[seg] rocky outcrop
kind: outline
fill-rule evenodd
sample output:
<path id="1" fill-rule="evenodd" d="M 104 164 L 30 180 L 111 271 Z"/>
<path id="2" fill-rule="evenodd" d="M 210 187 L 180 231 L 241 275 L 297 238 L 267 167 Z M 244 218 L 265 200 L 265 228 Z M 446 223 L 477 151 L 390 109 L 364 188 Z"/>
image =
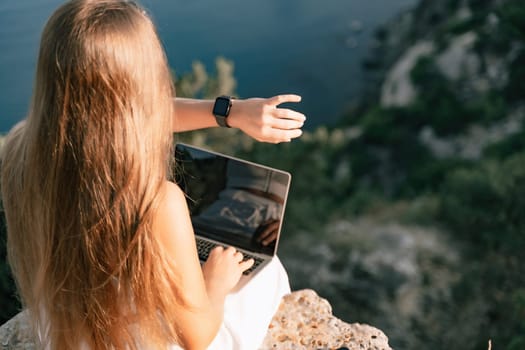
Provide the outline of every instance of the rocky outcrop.
<path id="1" fill-rule="evenodd" d="M 417 91 L 411 79 L 410 74 L 419 59 L 432 53 L 434 49 L 434 45 L 428 41 L 420 41 L 406 51 L 387 73 L 386 77 L 381 89 L 381 105 L 385 107 L 399 107 L 408 105 L 414 101 L 417 95 Z"/>
<path id="2" fill-rule="evenodd" d="M 481 58 L 474 53 L 475 45 L 478 38 L 475 32 L 471 31 L 450 39 L 450 43 L 445 49 L 440 52 L 432 40 L 422 40 L 409 47 L 393 65 L 387 73 L 385 80 L 381 88 L 381 93 L 380 104 L 384 107 L 406 107 L 415 101 L 417 96 L 417 88 L 413 85 L 411 74 L 419 59 L 427 57 L 435 56 L 436 65 L 442 75 L 451 81 L 458 81 L 461 79 L 463 83 L 467 78 L 469 82 L 469 90 L 473 90 L 477 93 L 482 93 L 488 91 L 491 85 L 487 78 L 479 74 L 481 67 Z"/>
<path id="3" fill-rule="evenodd" d="M 301 290 L 284 297 L 279 309 L 270 324 L 268 333 L 260 350 L 279 349 L 329 349 L 346 348 L 350 350 L 366 349 L 371 350 L 391 350 L 388 344 L 388 339 L 383 332 L 371 326 L 358 324 L 348 324 L 334 317 L 330 305 L 326 300 L 321 298 L 313 290 Z M 22 312 L 0 327 L 0 350 L 31 350 L 36 348 L 31 333 L 26 312 Z"/>
<path id="4" fill-rule="evenodd" d="M 32 350 L 37 348 L 31 335 L 31 331 L 26 311 L 25 311 L 18 314 L 10 320 L 0 327 L 0 350 L 7 350 L 16 349 L 23 350 Z"/>
<path id="5" fill-rule="evenodd" d="M 508 0 L 487 0 L 480 3 L 466 0 L 447 1 L 420 0 L 417 6 L 397 16 L 377 30 L 376 39 L 371 46 L 364 66 L 375 72 L 373 76 L 372 97 L 378 99 L 382 107 L 405 107 L 414 102 L 417 96 L 417 89 L 411 82 L 411 72 L 420 58 L 430 58 L 434 60 L 440 73 L 454 85 L 457 93 L 467 99 L 486 93 L 494 89 L 502 89 L 508 84 L 510 74 L 509 67 L 523 48 L 522 41 L 511 37 L 503 39 L 508 30 L 504 28 L 506 23 L 499 10 Z"/>
<path id="6" fill-rule="evenodd" d="M 421 130 L 418 136 L 420 142 L 430 150 L 433 156 L 439 159 L 443 159 L 455 156 L 461 158 L 471 160 L 476 160 L 480 159 L 485 149 L 491 145 L 496 144 L 521 131 L 523 122 L 525 119 L 525 107 L 521 106 L 512 111 L 506 118 L 488 126 L 478 124 L 474 124 L 469 127 L 465 133 L 448 137 L 441 137 L 437 136 L 431 127 L 426 127 Z"/>
<path id="7" fill-rule="evenodd" d="M 414 102 L 417 96 L 417 89 L 411 82 L 411 72 L 419 58 L 431 58 L 435 62 L 440 74 L 450 82 L 450 86 L 458 95 L 467 100 L 495 89 L 502 89 L 508 84 L 510 72 L 509 67 L 523 48 L 522 42 L 510 36 L 503 42 L 502 37 L 507 29 L 501 29 L 506 25 L 497 10 L 508 0 L 487 0 L 481 9 L 466 1 L 449 2 L 429 0 L 422 0 L 417 7 L 400 16 L 385 26 L 382 31 L 383 36 L 371 56 L 374 57 L 389 52 L 381 61 L 385 78 L 381 87 L 380 103 L 384 107 L 405 107 Z M 496 46 L 492 41 L 499 42 Z M 502 49 L 506 44 L 508 48 Z"/>
<path id="8" fill-rule="evenodd" d="M 350 349 L 389 350 L 388 339 L 383 332 L 373 327 L 357 323 L 349 324 L 342 321 L 332 315 L 332 309 L 327 300 L 321 298 L 312 290 L 301 290 L 284 297 L 279 309 L 269 327 L 269 331 L 260 350 L 279 349 L 332 349 L 345 348 Z"/>

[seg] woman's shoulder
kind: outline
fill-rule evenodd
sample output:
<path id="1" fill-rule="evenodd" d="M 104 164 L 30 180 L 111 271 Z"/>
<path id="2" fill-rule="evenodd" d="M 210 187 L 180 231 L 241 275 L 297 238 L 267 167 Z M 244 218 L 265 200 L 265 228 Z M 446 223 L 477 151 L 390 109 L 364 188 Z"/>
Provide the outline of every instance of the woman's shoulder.
<path id="1" fill-rule="evenodd" d="M 173 240 L 186 239 L 193 238 L 193 231 L 185 195 L 179 186 L 172 182 L 166 181 L 161 191 L 160 200 L 155 213 L 153 228 L 157 235 L 164 243 L 173 242 Z"/>
<path id="2" fill-rule="evenodd" d="M 176 184 L 170 181 L 166 181 L 162 189 L 161 197 L 159 205 L 159 212 L 165 214 L 176 215 L 179 213 L 188 212 L 188 209 L 185 195 L 181 188 Z"/>

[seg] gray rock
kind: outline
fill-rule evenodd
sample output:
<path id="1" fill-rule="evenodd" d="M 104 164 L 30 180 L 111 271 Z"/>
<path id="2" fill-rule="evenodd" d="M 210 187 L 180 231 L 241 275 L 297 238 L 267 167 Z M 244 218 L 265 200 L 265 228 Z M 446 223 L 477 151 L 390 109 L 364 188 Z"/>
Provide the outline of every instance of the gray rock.
<path id="1" fill-rule="evenodd" d="M 381 90 L 381 95 L 380 104 L 384 107 L 402 107 L 407 106 L 413 102 L 417 95 L 417 91 L 412 82 L 410 74 L 413 69 L 420 58 L 431 54 L 434 50 L 434 44 L 428 41 L 420 41 L 408 49 L 391 68 L 387 74 Z"/>
<path id="2" fill-rule="evenodd" d="M 35 343 L 32 334 L 27 312 L 23 311 L 18 314 L 0 327 L 0 349 L 3 350 L 31 350 L 36 349 Z"/>
<path id="3" fill-rule="evenodd" d="M 351 350 L 365 349 L 372 350 L 391 350 L 386 335 L 381 331 L 373 327 L 357 323 L 349 324 L 342 321 L 332 315 L 332 309 L 327 300 L 321 298 L 312 290 L 300 290 L 284 297 L 280 307 L 269 326 L 269 331 L 262 345 L 260 350 L 281 349 L 334 349 L 345 347 Z"/>
<path id="4" fill-rule="evenodd" d="M 488 126 L 475 124 L 471 125 L 465 133 L 449 137 L 438 137 L 430 127 L 424 127 L 420 132 L 418 137 L 422 144 L 428 148 L 436 158 L 444 158 L 456 156 L 464 159 L 475 160 L 480 159 L 485 149 L 489 146 L 500 142 L 522 130 L 522 124 L 525 119 L 525 107 L 522 106 L 515 109 L 505 118 Z"/>

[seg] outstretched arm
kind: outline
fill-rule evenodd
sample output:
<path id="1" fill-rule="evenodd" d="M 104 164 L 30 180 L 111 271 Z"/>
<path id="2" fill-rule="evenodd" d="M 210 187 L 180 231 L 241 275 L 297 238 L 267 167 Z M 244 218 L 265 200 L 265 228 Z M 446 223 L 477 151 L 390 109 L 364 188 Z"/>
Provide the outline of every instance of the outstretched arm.
<path id="1" fill-rule="evenodd" d="M 306 118 L 303 114 L 290 109 L 277 107 L 282 103 L 291 102 L 300 102 L 301 96 L 289 94 L 265 98 L 238 99 L 233 101 L 228 121 L 229 126 L 240 129 L 248 135 L 259 141 L 273 143 L 288 142 L 302 134 L 302 127 Z M 175 98 L 175 115 L 172 129 L 176 132 L 186 131 L 217 126 L 215 119 L 212 113 L 214 100 L 201 100 L 181 98 Z"/>

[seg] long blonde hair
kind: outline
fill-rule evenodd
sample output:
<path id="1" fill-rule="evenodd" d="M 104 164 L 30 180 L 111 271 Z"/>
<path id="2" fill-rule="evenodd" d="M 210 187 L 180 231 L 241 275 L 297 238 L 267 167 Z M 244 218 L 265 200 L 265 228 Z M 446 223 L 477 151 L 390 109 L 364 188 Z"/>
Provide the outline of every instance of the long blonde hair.
<path id="1" fill-rule="evenodd" d="M 42 36 L 31 108 L 25 125 L 12 131 L 4 146 L 1 185 L 8 227 L 8 256 L 24 306 L 28 308 L 44 347 L 55 349 L 79 349 L 85 344 L 92 349 L 135 349 L 147 344 L 147 348 L 163 348 L 177 340 L 175 305 L 182 302 L 176 271 L 152 232 L 152 218 L 159 201 L 168 171 L 172 144 L 171 123 L 174 91 L 166 58 L 153 24 L 143 10 L 131 1 L 105 0 L 73 0 L 61 6 L 49 19 Z"/>

